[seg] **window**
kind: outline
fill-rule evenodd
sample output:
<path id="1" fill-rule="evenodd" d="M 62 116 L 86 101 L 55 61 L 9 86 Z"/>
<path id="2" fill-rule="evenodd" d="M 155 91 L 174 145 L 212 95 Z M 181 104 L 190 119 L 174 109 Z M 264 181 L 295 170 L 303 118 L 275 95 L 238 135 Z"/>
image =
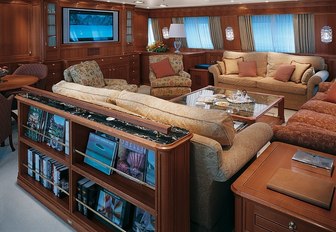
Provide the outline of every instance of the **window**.
<path id="1" fill-rule="evenodd" d="M 282 15 L 260 15 L 252 16 L 252 27 L 254 43 L 255 47 L 255 51 L 262 51 L 285 52 L 294 53 L 295 51 L 294 29 L 293 22 L 293 15 L 287 14 Z"/>
<path id="2" fill-rule="evenodd" d="M 213 45 L 211 39 L 210 31 L 209 26 L 209 17 L 185 17 L 184 20 L 185 29 L 188 48 L 198 48 L 209 49 L 213 49 Z"/>
<path id="3" fill-rule="evenodd" d="M 153 30 L 152 25 L 152 21 L 150 17 L 148 20 L 148 45 L 153 44 L 155 42 Z"/>

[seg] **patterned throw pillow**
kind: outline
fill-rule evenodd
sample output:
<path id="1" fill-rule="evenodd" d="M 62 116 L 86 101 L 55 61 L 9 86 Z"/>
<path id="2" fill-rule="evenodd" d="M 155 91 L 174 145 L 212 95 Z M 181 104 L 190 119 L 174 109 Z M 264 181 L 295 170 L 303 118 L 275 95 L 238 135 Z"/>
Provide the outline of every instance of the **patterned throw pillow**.
<path id="1" fill-rule="evenodd" d="M 291 65 L 281 64 L 277 69 L 275 74 L 274 79 L 285 82 L 289 81 L 295 69 L 295 65 Z"/>
<path id="2" fill-rule="evenodd" d="M 237 74 L 239 73 L 238 64 L 239 61 L 243 61 L 243 58 L 241 57 L 234 59 L 229 58 L 225 58 L 223 59 L 225 64 L 225 68 L 226 74 Z"/>
<path id="3" fill-rule="evenodd" d="M 314 67 L 311 67 L 309 68 L 303 73 L 302 78 L 301 80 L 302 84 L 307 84 L 309 80 L 315 73 Z"/>
<path id="4" fill-rule="evenodd" d="M 105 85 L 103 75 L 97 62 L 93 60 L 94 61 L 88 61 L 82 62 L 79 64 L 74 65 L 69 67 L 69 70 L 72 78 L 74 82 L 83 85 L 95 87 L 104 87 Z"/>
<path id="5" fill-rule="evenodd" d="M 292 81 L 296 83 L 300 83 L 304 72 L 312 65 L 308 63 L 300 63 L 293 60 L 292 62 L 291 60 L 291 65 L 295 65 L 295 69 L 290 79 Z"/>

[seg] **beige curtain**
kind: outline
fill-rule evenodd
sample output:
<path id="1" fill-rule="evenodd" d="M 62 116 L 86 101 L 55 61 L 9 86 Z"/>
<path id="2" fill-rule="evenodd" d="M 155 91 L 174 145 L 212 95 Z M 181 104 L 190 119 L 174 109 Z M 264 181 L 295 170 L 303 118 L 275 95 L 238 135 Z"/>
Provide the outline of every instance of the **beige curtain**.
<path id="1" fill-rule="evenodd" d="M 172 18 L 172 23 L 177 24 L 184 24 L 184 19 L 182 18 Z M 182 45 L 181 47 L 184 48 L 182 47 L 186 48 L 188 47 L 187 45 L 186 38 L 183 38 L 181 39 Z"/>
<path id="2" fill-rule="evenodd" d="M 158 19 L 156 18 L 151 18 L 152 24 L 152 28 L 155 42 L 156 41 L 161 41 L 163 40 L 162 35 L 162 31 L 161 31 L 159 26 Z"/>
<path id="3" fill-rule="evenodd" d="M 241 46 L 243 51 L 254 51 L 254 43 L 253 38 L 252 27 L 251 16 L 247 16 L 239 16 L 239 26 L 241 41 Z"/>
<path id="4" fill-rule="evenodd" d="M 315 53 L 315 49 L 314 24 L 314 15 L 312 14 L 295 14 L 293 20 L 294 26 L 295 48 L 296 53 Z"/>
<path id="5" fill-rule="evenodd" d="M 213 16 L 209 17 L 209 22 L 211 39 L 214 47 L 214 49 L 223 49 L 223 37 L 220 18 L 219 16 L 211 17 Z"/>

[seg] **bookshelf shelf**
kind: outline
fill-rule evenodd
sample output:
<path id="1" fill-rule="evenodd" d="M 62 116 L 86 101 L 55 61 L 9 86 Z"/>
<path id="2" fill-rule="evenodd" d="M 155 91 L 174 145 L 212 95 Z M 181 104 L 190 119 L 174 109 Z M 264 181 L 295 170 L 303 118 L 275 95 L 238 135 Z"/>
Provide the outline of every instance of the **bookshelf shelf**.
<path id="1" fill-rule="evenodd" d="M 41 202 L 76 229 L 82 231 L 132 231 L 135 218 L 134 213 L 140 209 L 150 214 L 155 219 L 155 231 L 189 231 L 189 148 L 189 144 L 192 134 L 182 130 L 134 116 L 104 108 L 66 97 L 30 87 L 26 87 L 27 94 L 16 96 L 18 102 L 19 116 L 18 122 L 19 128 L 18 176 L 17 183 Z M 93 133 L 102 133 L 111 138 L 116 138 L 116 146 L 123 141 L 145 150 L 145 157 L 149 156 L 149 151 L 155 158 L 154 163 L 154 176 L 155 186 L 149 185 L 144 171 L 142 180 L 138 180 L 117 169 L 116 164 L 120 158 L 116 153 L 115 161 L 111 167 L 112 173 L 109 175 L 94 167 L 86 162 L 89 135 Z M 35 141 L 26 135 L 27 127 L 27 122 L 30 116 L 32 107 L 52 114 L 56 114 L 68 121 L 69 147 L 69 155 L 50 147 L 44 142 Z M 97 201 L 103 190 L 122 199 L 129 208 L 130 213 L 125 214 L 126 219 L 119 229 L 106 225 L 107 218 L 99 218 L 100 212 L 97 204 L 87 203 L 88 199 L 79 199 L 80 195 L 79 180 L 86 180 L 95 184 Z M 42 163 L 50 161 L 53 168 L 68 167 L 68 194 L 62 198 L 57 197 L 52 190 L 46 188 L 31 175 L 31 157 L 27 153 L 33 151 L 41 154 Z M 94 216 L 88 217 L 83 215 L 80 205 L 87 210 L 86 205 Z M 107 116 L 116 118 L 116 125 L 103 121 Z M 62 108 L 73 109 L 68 111 Z M 36 170 L 33 171 L 36 176 Z"/>

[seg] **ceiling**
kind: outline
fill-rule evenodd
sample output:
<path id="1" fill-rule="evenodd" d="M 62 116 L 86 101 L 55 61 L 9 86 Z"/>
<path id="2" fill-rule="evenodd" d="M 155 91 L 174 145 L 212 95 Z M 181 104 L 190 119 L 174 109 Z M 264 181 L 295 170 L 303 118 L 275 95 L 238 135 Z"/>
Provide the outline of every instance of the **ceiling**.
<path id="1" fill-rule="evenodd" d="M 255 3 L 260 3 L 275 2 L 294 1 L 292 0 L 141 0 L 144 2 L 142 3 L 136 3 L 136 0 L 98 0 L 100 1 L 109 2 L 132 4 L 140 8 L 154 9 L 161 8 L 165 8 L 159 5 L 164 4 L 165 4 L 167 8 L 182 7 L 192 7 L 201 6 L 222 5 L 236 4 Z M 300 1 L 298 0 L 293 0 L 296 1 Z"/>

